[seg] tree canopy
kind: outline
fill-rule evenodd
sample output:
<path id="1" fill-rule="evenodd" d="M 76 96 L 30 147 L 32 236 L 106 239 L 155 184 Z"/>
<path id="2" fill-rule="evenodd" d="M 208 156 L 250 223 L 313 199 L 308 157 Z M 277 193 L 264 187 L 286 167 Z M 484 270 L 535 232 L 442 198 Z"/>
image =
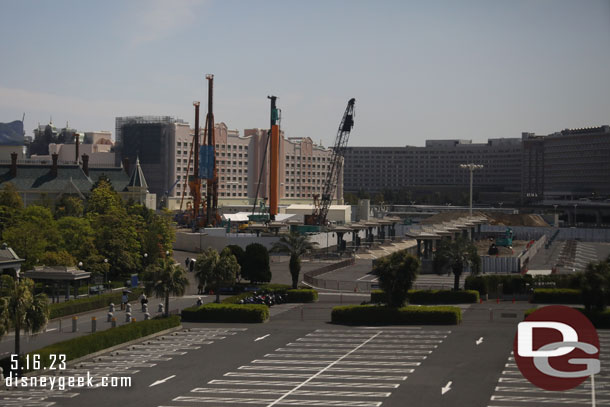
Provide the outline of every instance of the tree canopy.
<path id="1" fill-rule="evenodd" d="M 470 268 L 472 274 L 479 274 L 481 267 L 481 260 L 477 252 L 476 246 L 469 240 L 463 237 L 459 237 L 453 240 L 443 239 L 438 242 L 433 262 L 434 270 L 440 274 L 449 269 L 454 273 L 454 290 L 458 290 L 460 278 L 466 267 Z"/>
<path id="2" fill-rule="evenodd" d="M 405 251 L 398 251 L 376 261 L 372 272 L 378 276 L 380 287 L 386 294 L 388 305 L 392 307 L 402 307 L 408 297 L 408 291 L 417 277 L 421 265 L 419 259 L 409 254 Z"/>
<path id="3" fill-rule="evenodd" d="M 242 277 L 252 282 L 267 282 L 271 281 L 271 275 L 269 255 L 267 248 L 261 244 L 257 243 L 252 243 L 247 246 L 245 251 L 244 268 L 242 271 Z"/>

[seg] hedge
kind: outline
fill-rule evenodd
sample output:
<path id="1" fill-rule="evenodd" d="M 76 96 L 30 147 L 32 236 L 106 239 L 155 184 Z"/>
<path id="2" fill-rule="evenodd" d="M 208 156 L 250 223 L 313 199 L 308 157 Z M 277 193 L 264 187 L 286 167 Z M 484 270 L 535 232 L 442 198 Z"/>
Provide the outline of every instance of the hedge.
<path id="1" fill-rule="evenodd" d="M 516 274 L 490 274 L 474 276 L 472 275 L 468 276 L 465 281 L 465 289 L 479 291 L 480 295 L 491 294 L 495 294 L 500 284 L 502 285 L 502 294 L 508 295 L 517 294 L 526 294 L 529 288 L 565 288 L 576 289 L 580 287 L 580 282 L 582 277 L 582 273 L 574 274 L 554 274 L 542 276 L 536 276 Z"/>
<path id="2" fill-rule="evenodd" d="M 258 304 L 247 304 L 243 305 L 229 304 L 220 304 L 212 303 L 196 307 L 192 307 L 184 309 L 181 314 L 183 322 L 222 322 L 245 323 L 258 323 L 265 322 L 269 317 L 269 309 L 266 305 Z"/>
<path id="3" fill-rule="evenodd" d="M 110 347 L 147 336 L 160 331 L 179 326 L 181 319 L 177 316 L 172 316 L 168 318 L 156 318 L 138 322 L 134 322 L 113 328 L 60 342 L 50 345 L 29 353 L 31 361 L 34 354 L 40 354 L 41 368 L 45 367 L 49 367 L 52 362 L 48 356 L 52 355 L 66 354 L 66 361 L 70 361 Z"/>
<path id="4" fill-rule="evenodd" d="M 110 303 L 121 304 L 122 292 L 114 292 L 112 293 L 104 294 L 71 300 L 59 303 L 49 304 L 50 315 L 50 319 L 52 319 L 102 308 L 109 306 Z M 138 288 L 139 289 L 133 289 L 131 293 L 128 295 L 129 301 L 133 301 L 139 298 L 143 290 Z"/>
<path id="5" fill-rule="evenodd" d="M 594 310 L 588 311 L 582 308 L 573 308 L 583 313 L 591 322 L 595 328 L 600 329 L 610 329 L 610 308 L 603 311 L 596 311 Z M 532 313 L 539 308 L 530 308 L 524 312 L 524 318 L 526 318 Z"/>
<path id="6" fill-rule="evenodd" d="M 291 289 L 286 292 L 287 296 L 286 303 L 307 303 L 316 302 L 318 299 L 318 291 L 311 289 Z"/>
<path id="7" fill-rule="evenodd" d="M 583 304 L 581 290 L 560 288 L 536 288 L 533 293 L 531 301 L 533 303 L 558 304 Z"/>
<path id="8" fill-rule="evenodd" d="M 361 325 L 381 324 L 406 325 L 421 325 L 425 324 L 438 325 L 455 325 L 461 322 L 461 312 L 460 308 L 451 306 L 408 306 L 400 308 L 393 308 L 384 306 L 366 305 L 354 305 L 350 306 L 337 306 L 332 309 L 331 320 L 333 323 L 337 323 Z"/>
<path id="9" fill-rule="evenodd" d="M 479 302 L 479 292 L 475 290 L 462 290 L 458 291 L 448 290 L 410 290 L 408 298 L 410 304 L 452 304 L 475 303 Z"/>
<path id="10" fill-rule="evenodd" d="M 462 290 L 458 291 L 448 290 L 409 290 L 408 297 L 408 302 L 412 304 L 452 304 L 475 303 L 479 302 L 479 293 L 475 290 Z M 386 303 L 385 293 L 381 290 L 376 290 L 371 293 L 371 303 Z"/>

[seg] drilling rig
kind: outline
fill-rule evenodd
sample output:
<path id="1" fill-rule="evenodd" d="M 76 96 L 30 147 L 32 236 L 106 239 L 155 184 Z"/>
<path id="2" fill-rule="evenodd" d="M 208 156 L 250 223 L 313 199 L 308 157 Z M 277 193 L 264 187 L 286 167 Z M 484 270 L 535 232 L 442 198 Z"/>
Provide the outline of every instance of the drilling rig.
<path id="1" fill-rule="evenodd" d="M 204 132 L 204 143 L 207 137 L 207 144 L 199 143 L 199 113 L 200 101 L 193 102 L 195 109 L 195 129 L 192 146 L 189 157 L 187 169 L 189 173 L 189 180 L 188 184 L 193 201 L 191 208 L 187 207 L 187 212 L 182 213 L 179 217 L 179 223 L 189 225 L 194 229 L 204 226 L 215 226 L 220 224 L 220 218 L 217 211 L 218 181 L 215 154 L 215 141 L 213 107 L 213 81 L 214 75 L 210 74 L 205 76 L 208 81 L 208 112 Z M 206 202 L 202 198 L 202 179 L 206 179 Z M 190 175 L 191 157 L 193 157 L 193 171 Z M 182 212 L 182 205 L 185 195 L 183 190 L 180 209 Z"/>
<path id="2" fill-rule="evenodd" d="M 305 215 L 304 224 L 314 226 L 327 226 L 327 216 L 339 179 L 340 172 L 346 147 L 349 139 L 349 136 L 354 124 L 354 109 L 355 99 L 353 98 L 348 101 L 347 107 L 342 118 L 335 141 L 330 162 L 320 201 L 318 193 L 314 195 L 314 212 L 310 215 Z"/>

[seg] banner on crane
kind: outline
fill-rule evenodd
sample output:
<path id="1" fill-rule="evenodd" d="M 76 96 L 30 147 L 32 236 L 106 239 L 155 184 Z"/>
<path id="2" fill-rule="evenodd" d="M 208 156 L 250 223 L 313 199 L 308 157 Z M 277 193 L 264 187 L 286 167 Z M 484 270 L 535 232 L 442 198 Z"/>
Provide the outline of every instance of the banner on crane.
<path id="1" fill-rule="evenodd" d="M 199 157 L 199 178 L 204 179 L 212 179 L 214 176 L 214 163 L 215 157 L 214 150 L 214 146 L 204 145 L 200 146 Z"/>

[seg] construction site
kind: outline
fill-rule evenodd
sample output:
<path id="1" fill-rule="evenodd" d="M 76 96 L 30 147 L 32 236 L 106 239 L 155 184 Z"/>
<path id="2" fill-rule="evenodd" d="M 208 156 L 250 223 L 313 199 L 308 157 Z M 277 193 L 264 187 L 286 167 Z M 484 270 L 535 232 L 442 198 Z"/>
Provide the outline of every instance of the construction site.
<path id="1" fill-rule="evenodd" d="M 200 102 L 193 102 L 195 127 L 187 163 L 188 181 L 180 185 L 183 190 L 175 219 L 178 226 L 175 245 L 175 250 L 196 253 L 211 247 L 219 250 L 233 244 L 243 248 L 254 241 L 270 248 L 282 234 L 294 232 L 307 235 L 309 241 L 317 243 L 313 257 L 339 260 L 345 258 L 364 261 L 372 261 L 398 250 L 407 250 L 422 259 L 422 273 L 433 273 L 432 261 L 437 246 L 442 238 L 466 237 L 473 241 L 483 262 L 483 271 L 489 273 L 527 273 L 533 264 L 544 268 L 543 273 L 568 272 L 577 271 L 562 265 L 570 263 L 569 254 L 576 256 L 575 243 L 581 234 L 593 234 L 588 239 L 610 242 L 610 236 L 599 235 L 603 230 L 592 232 L 583 229 L 568 231 L 556 228 L 556 222 L 537 214 L 520 214 L 516 209 L 500 207 L 473 211 L 466 207 L 430 206 L 422 205 L 400 206 L 371 205 L 370 200 L 362 199 L 355 205 L 343 205 L 341 193 L 343 157 L 354 125 L 356 99 L 349 99 L 340 120 L 327 167 L 317 193 L 311 194 L 311 204 L 280 202 L 280 196 L 286 196 L 280 162 L 283 152 L 281 148 L 281 114 L 277 96 L 269 96 L 269 128 L 263 136 L 264 148 L 259 154 L 257 174 L 248 174 L 258 180 L 254 186 L 254 199 L 250 199 L 249 204 L 219 206 L 218 142 L 213 107 L 214 75 L 208 74 L 206 78 L 208 91 L 207 113 L 200 128 Z M 547 253 L 547 259 L 541 263 L 539 251 Z M 548 251 L 561 254 L 551 258 Z M 170 189 L 179 184 L 178 179 Z"/>

